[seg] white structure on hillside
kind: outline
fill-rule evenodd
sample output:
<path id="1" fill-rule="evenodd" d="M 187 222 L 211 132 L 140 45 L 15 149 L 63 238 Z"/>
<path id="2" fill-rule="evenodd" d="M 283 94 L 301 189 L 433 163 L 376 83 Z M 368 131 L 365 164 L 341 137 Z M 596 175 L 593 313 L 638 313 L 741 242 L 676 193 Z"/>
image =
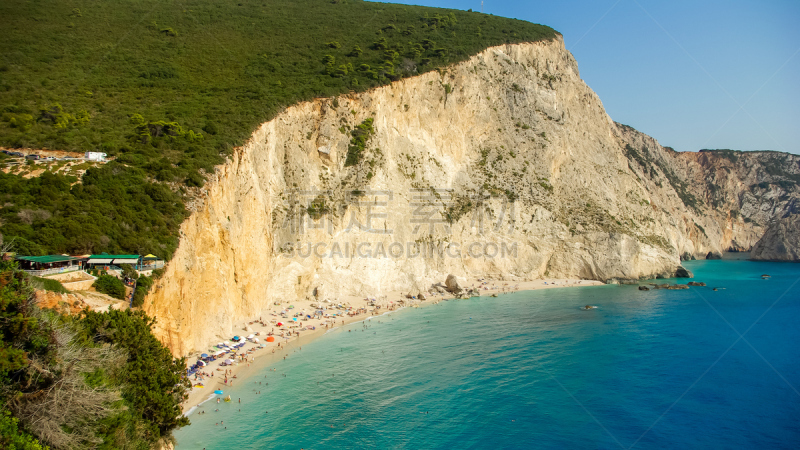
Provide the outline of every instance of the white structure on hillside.
<path id="1" fill-rule="evenodd" d="M 98 152 L 86 152 L 84 157 L 86 160 L 97 161 L 104 161 L 107 155 L 106 153 Z"/>

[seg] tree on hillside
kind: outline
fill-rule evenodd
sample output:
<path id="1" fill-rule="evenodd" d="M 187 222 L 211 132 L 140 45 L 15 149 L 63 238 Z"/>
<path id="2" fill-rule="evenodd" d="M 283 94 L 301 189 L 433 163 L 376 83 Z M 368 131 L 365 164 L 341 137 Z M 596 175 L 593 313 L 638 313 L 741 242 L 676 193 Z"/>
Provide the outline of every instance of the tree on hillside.
<path id="1" fill-rule="evenodd" d="M 98 292 L 104 293 L 118 299 L 125 299 L 125 286 L 120 279 L 112 275 L 100 275 L 92 285 Z"/>
<path id="2" fill-rule="evenodd" d="M 120 397 L 114 387 L 105 383 L 90 383 L 87 374 L 95 374 L 118 367 L 125 358 L 124 353 L 107 346 L 84 346 L 76 331 L 76 326 L 68 318 L 63 319 L 54 312 L 42 311 L 34 303 L 29 277 L 10 261 L 1 261 L 0 266 L 0 381 L 6 406 L 37 437 L 54 448 L 83 448 L 104 442 L 93 423 L 115 414 Z"/>
<path id="3" fill-rule="evenodd" d="M 175 359 L 169 351 L 152 334 L 150 330 L 156 321 L 140 311 L 114 310 L 107 313 L 87 311 L 82 321 L 88 336 L 92 336 L 97 343 L 110 343 L 127 350 L 129 356 L 120 373 L 123 386 L 122 397 L 131 403 L 144 421 L 148 438 L 152 440 L 170 436 L 173 429 L 189 424 L 188 419 L 182 415 L 180 404 L 191 384 L 185 374 L 185 358 Z"/>
<path id="4" fill-rule="evenodd" d="M 0 448 L 15 450 L 49 450 L 49 447 L 43 445 L 36 439 L 23 431 L 19 427 L 18 419 L 12 416 L 6 411 L 0 412 Z"/>
<path id="5" fill-rule="evenodd" d="M 53 449 L 149 449 L 160 441 L 170 440 L 172 429 L 189 424 L 179 406 L 190 384 L 185 375 L 185 360 L 173 358 L 169 351 L 149 332 L 155 321 L 140 312 L 116 311 L 107 313 L 87 312 L 84 318 L 79 319 L 40 309 L 34 303 L 30 278 L 11 261 L 0 261 L 0 402 L 17 420 L 0 415 L 0 448 L 39 449 L 39 444 L 25 435 L 27 431 Z"/>

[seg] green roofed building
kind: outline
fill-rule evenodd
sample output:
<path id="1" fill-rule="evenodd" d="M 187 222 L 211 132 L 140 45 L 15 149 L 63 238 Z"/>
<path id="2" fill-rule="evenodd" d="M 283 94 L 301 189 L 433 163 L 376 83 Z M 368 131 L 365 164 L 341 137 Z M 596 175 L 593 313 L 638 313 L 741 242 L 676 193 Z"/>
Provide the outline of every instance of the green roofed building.
<path id="1" fill-rule="evenodd" d="M 16 259 L 21 269 L 35 276 L 42 276 L 78 270 L 82 269 L 82 262 L 80 258 L 62 255 L 47 255 L 45 256 L 16 256 Z"/>
<path id="2" fill-rule="evenodd" d="M 113 265 L 118 266 L 122 264 L 129 264 L 133 266 L 139 266 L 141 263 L 141 255 L 113 255 L 105 253 L 95 255 L 91 255 L 87 261 L 87 265 L 92 267 L 99 266 L 108 266 Z"/>

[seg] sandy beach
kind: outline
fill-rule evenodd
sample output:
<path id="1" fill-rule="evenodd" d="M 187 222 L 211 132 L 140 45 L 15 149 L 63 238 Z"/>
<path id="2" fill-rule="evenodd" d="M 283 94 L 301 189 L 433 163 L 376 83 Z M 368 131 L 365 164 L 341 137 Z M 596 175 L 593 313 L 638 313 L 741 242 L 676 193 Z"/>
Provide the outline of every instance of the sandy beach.
<path id="1" fill-rule="evenodd" d="M 260 343 L 249 342 L 235 353 L 229 353 L 210 362 L 190 377 L 193 386 L 187 398 L 182 404 L 184 414 L 190 415 L 197 406 L 213 398 L 215 389 L 226 392 L 228 388 L 246 381 L 250 376 L 291 357 L 305 345 L 329 330 L 407 307 L 421 307 L 457 298 L 448 293 L 440 294 L 425 293 L 426 300 L 408 299 L 406 292 L 392 292 L 383 296 L 366 298 L 347 297 L 334 301 L 303 300 L 277 305 L 246 322 L 239 323 L 232 335 L 208 344 L 208 349 L 187 355 L 187 366 L 194 364 L 202 353 L 213 353 L 209 350 L 218 343 L 231 340 L 234 335 L 244 337 L 254 334 Z M 478 289 L 482 299 L 490 300 L 492 296 L 513 292 L 546 289 L 603 285 L 600 281 L 571 279 L 545 279 L 526 281 L 509 281 L 486 278 L 469 278 L 461 286 L 466 289 Z M 325 317 L 313 314 L 319 310 L 323 310 L 328 314 L 337 316 Z M 222 362 L 230 358 L 235 362 L 223 367 Z M 274 342 L 265 342 L 270 335 L 275 338 Z M 297 313 L 297 321 L 292 320 Z M 279 322 L 286 326 L 277 326 Z"/>

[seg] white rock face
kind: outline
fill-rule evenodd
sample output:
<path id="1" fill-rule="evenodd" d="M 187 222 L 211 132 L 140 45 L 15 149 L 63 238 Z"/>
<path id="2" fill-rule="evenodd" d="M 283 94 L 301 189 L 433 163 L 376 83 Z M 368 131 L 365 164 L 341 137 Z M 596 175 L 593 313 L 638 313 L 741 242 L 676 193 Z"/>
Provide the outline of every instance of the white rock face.
<path id="1" fill-rule="evenodd" d="M 700 162 L 683 159 L 648 137 L 611 121 L 597 96 L 581 81 L 576 62 L 558 41 L 494 47 L 444 71 L 424 74 L 364 93 L 297 104 L 261 126 L 227 164 L 220 166 L 208 184 L 200 206 L 181 227 L 181 243 L 163 278 L 145 301 L 145 310 L 159 319 L 155 332 L 177 355 L 184 355 L 221 336 L 231 335 L 235 322 L 254 317 L 275 302 L 315 296 L 319 301 L 349 295 L 373 297 L 391 291 L 422 292 L 451 273 L 458 276 L 486 274 L 511 280 L 533 279 L 545 276 L 608 280 L 673 274 L 683 252 L 698 255 L 727 248 L 735 238 L 749 247 L 758 238 L 751 224 L 687 207 L 668 180 L 665 171 L 687 178 L 704 172 Z M 357 164 L 345 168 L 352 129 L 372 118 L 374 130 Z M 635 164 L 625 145 L 647 144 L 649 158 L 663 159 L 660 170 Z"/>

